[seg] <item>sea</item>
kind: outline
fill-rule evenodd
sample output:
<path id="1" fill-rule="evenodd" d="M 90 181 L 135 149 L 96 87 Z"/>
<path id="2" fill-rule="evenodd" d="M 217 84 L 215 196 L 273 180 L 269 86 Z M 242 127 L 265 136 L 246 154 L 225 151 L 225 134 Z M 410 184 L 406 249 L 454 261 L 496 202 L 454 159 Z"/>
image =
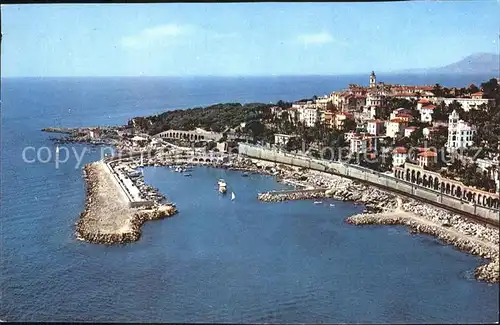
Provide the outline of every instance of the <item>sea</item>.
<path id="1" fill-rule="evenodd" d="M 9 78 L 1 80 L 1 118 L 0 321 L 181 322 L 314 323 L 493 323 L 499 320 L 499 286 L 476 281 L 472 271 L 484 260 L 460 251 L 429 236 L 409 234 L 406 228 L 397 226 L 372 226 L 358 227 L 344 223 L 345 218 L 363 210 L 362 206 L 330 200 L 315 205 L 312 201 L 273 203 L 258 202 L 258 192 L 290 188 L 269 176 L 255 175 L 243 178 L 239 172 L 197 167 L 189 178 L 164 167 L 149 167 L 144 170 L 146 182 L 156 187 L 177 205 L 180 212 L 172 218 L 145 223 L 140 241 L 128 245 L 106 246 L 77 241 L 74 233 L 75 223 L 84 207 L 84 183 L 82 177 L 82 164 L 100 159 L 100 147 L 69 146 L 67 162 L 56 163 L 55 145 L 40 128 L 54 126 L 70 127 L 125 124 L 129 118 L 183 108 L 226 102 L 264 102 L 289 101 L 327 94 L 353 83 L 368 84 L 367 76 L 341 76 L 138 78 Z M 466 86 L 486 81 L 490 76 L 402 75 L 379 75 L 379 81 L 406 84 L 441 84 L 447 86 Z M 236 197 L 234 201 L 216 191 L 215 183 L 223 177 Z"/>

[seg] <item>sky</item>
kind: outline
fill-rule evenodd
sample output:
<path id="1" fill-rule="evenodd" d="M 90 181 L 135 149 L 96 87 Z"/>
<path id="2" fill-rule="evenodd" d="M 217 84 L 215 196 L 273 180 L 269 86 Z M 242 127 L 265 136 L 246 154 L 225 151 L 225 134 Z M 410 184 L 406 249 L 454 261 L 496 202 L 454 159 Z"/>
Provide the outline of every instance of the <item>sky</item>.
<path id="1" fill-rule="evenodd" d="M 403 69 L 438 67 L 457 61 L 470 54 L 480 52 L 499 53 L 500 13 L 500 2 L 496 0 L 474 1 L 427 1 L 360 3 L 190 3 L 124 4 L 77 4 L 1 5 L 2 42 L 1 65 L 2 77 L 25 76 L 242 76 L 356 74 L 371 71 L 389 72 Z"/>

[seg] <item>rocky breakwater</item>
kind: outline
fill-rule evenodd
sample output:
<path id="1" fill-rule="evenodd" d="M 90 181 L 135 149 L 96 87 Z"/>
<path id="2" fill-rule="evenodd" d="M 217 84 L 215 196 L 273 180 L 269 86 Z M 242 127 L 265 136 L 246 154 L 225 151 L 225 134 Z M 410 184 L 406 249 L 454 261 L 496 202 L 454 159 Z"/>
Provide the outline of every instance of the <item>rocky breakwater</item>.
<path id="1" fill-rule="evenodd" d="M 317 189 L 315 190 L 308 190 L 286 191 L 272 191 L 258 194 L 258 198 L 260 201 L 271 202 L 281 202 L 291 200 L 297 200 L 318 199 L 326 197 L 325 193 L 325 189 Z"/>
<path id="2" fill-rule="evenodd" d="M 408 227 L 409 232 L 414 234 L 423 233 L 436 237 L 445 243 L 472 254 L 477 255 L 489 260 L 488 263 L 477 267 L 474 272 L 477 279 L 492 283 L 499 283 L 499 261 L 498 230 L 470 222 L 462 217 L 447 212 L 409 199 L 404 205 L 400 200 L 400 206 L 395 209 L 384 212 L 374 213 L 365 213 L 352 216 L 346 219 L 347 223 L 355 225 L 403 225 Z"/>
<path id="3" fill-rule="evenodd" d="M 76 233 L 78 238 L 89 242 L 109 245 L 137 241 L 140 237 L 141 233 L 140 229 L 143 223 L 149 220 L 155 220 L 160 219 L 174 215 L 177 211 L 175 207 L 170 205 L 157 205 L 152 208 L 144 209 L 138 209 L 130 208 L 120 193 L 116 193 L 121 190 L 114 181 L 102 162 L 97 162 L 86 165 L 83 170 L 84 176 L 86 183 L 86 199 L 85 208 L 76 224 Z"/>

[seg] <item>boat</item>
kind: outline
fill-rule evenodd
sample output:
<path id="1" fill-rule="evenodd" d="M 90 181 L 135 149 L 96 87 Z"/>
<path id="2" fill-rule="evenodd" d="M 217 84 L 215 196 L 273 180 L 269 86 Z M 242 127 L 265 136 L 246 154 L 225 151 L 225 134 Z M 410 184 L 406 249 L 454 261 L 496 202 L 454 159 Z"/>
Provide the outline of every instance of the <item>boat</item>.
<path id="1" fill-rule="evenodd" d="M 137 171 L 133 171 L 127 174 L 129 175 L 127 176 L 132 177 L 137 177 L 141 175 L 141 172 Z"/>
<path id="2" fill-rule="evenodd" d="M 335 207 L 335 204 L 330 204 L 331 207 Z"/>
<path id="3" fill-rule="evenodd" d="M 59 146 L 56 146 L 56 154 L 58 154 L 60 149 L 59 150 Z"/>
<path id="4" fill-rule="evenodd" d="M 247 177 L 250 175 L 246 172 L 245 171 L 242 175 L 242 177 Z"/>
<path id="5" fill-rule="evenodd" d="M 315 201 L 314 204 L 322 204 L 322 202 L 320 201 Z"/>
<path id="6" fill-rule="evenodd" d="M 235 200 L 235 196 L 234 192 L 231 192 L 231 200 L 234 201 Z"/>
<path id="7" fill-rule="evenodd" d="M 185 173 L 184 175 L 185 177 L 189 177 L 193 175 L 190 173 Z"/>
<path id="8" fill-rule="evenodd" d="M 227 185 L 225 181 L 223 179 L 219 179 L 218 184 L 218 191 L 223 194 L 227 192 Z"/>

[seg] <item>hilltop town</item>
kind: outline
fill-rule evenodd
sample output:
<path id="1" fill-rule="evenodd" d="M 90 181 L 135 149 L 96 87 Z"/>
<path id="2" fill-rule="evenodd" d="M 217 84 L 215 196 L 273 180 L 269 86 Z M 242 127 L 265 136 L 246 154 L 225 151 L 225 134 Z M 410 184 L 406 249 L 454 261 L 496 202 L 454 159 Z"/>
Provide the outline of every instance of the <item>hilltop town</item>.
<path id="1" fill-rule="evenodd" d="M 500 147 L 500 89 L 498 79 L 492 79 L 477 86 L 473 84 L 463 88 L 449 88 L 439 85 L 410 86 L 378 82 L 374 71 L 369 77 L 367 86 L 351 84 L 345 89 L 324 96 L 301 100 L 291 103 L 280 101 L 274 105 L 264 104 L 220 104 L 203 108 L 171 111 L 155 116 L 129 120 L 129 126 L 137 139 L 152 139 L 170 141 L 180 144 L 195 143 L 210 150 L 226 151 L 240 141 L 251 142 L 278 150 L 297 153 L 301 151 L 312 157 L 334 160 L 341 160 L 383 172 L 398 174 L 407 166 L 415 165 L 490 194 L 500 191 L 498 171 Z"/>
<path id="2" fill-rule="evenodd" d="M 182 147 L 194 147 L 205 152 L 237 153 L 238 143 L 251 143 L 273 151 L 294 154 L 327 161 L 338 161 L 354 166 L 358 166 L 397 178 L 405 181 L 472 204 L 495 209 L 499 204 L 498 194 L 500 190 L 499 170 L 500 148 L 500 91 L 499 80 L 494 78 L 479 85 L 471 85 L 461 88 L 433 85 L 411 86 L 377 82 L 376 74 L 372 72 L 367 79 L 367 86 L 351 84 L 346 88 L 323 96 L 300 100 L 292 103 L 280 101 L 274 104 L 251 103 L 247 104 L 229 103 L 183 110 L 175 110 L 148 117 L 137 117 L 130 120 L 126 126 L 119 128 L 90 128 L 72 134 L 73 141 L 87 141 L 112 143 L 122 152 L 164 148 L 171 144 Z"/>

